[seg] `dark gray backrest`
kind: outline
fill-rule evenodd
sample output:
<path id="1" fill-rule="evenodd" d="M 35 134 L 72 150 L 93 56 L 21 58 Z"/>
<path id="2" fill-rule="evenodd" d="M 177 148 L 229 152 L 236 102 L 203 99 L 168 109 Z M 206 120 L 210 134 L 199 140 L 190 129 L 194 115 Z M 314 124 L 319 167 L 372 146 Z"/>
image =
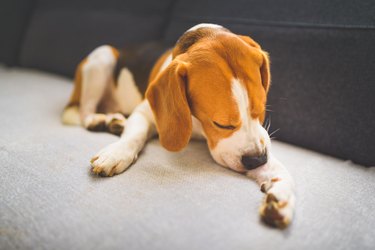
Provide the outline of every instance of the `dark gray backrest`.
<path id="1" fill-rule="evenodd" d="M 272 120 L 271 130 L 280 129 L 274 136 L 278 139 L 325 153 L 367 165 L 375 165 L 375 16 L 375 4 L 371 1 L 331 0 L 333 1 L 319 0 L 310 1 L 302 0 L 235 0 L 231 1 L 217 0 L 200 1 L 193 0 L 189 1 L 177 1 L 167 30 L 165 40 L 174 41 L 188 28 L 200 22 L 211 22 L 221 24 L 237 33 L 252 36 L 270 54 L 272 63 L 271 71 L 273 80 L 268 103 L 269 115 Z"/>
<path id="2" fill-rule="evenodd" d="M 137 43 L 160 38 L 165 27 L 172 0 L 160 1 L 138 0 L 137 1 L 125 0 L 63 0 L 38 0 L 29 27 L 25 36 L 20 58 L 20 66 L 31 67 L 71 76 L 78 62 L 92 50 L 99 45 L 108 44 L 120 47 L 126 44 Z"/>
<path id="3" fill-rule="evenodd" d="M 18 61 L 19 54 L 19 50 L 22 44 L 25 31 L 26 31 L 30 17 L 32 13 L 35 1 L 33 0 L 1 0 L 0 3 L 0 62 L 4 63 L 9 66 L 17 65 Z"/>

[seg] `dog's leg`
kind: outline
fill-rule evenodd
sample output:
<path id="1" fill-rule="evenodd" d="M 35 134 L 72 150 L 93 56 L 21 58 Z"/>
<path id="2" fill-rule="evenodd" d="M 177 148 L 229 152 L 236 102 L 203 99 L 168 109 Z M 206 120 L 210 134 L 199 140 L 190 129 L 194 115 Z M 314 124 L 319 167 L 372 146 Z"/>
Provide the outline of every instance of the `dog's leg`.
<path id="1" fill-rule="evenodd" d="M 87 60 L 82 67 L 82 86 L 80 112 L 81 124 L 89 130 L 96 131 L 106 131 L 106 122 L 107 118 L 105 114 L 96 114 L 98 106 L 106 92 L 110 90 L 111 79 L 113 70 L 116 62 L 116 58 L 111 47 L 106 45 L 96 48 L 87 58 Z"/>
<path id="2" fill-rule="evenodd" d="M 266 195 L 260 209 L 260 214 L 263 221 L 270 225 L 281 228 L 284 228 L 291 222 L 295 205 L 294 182 L 287 170 L 281 163 L 270 154 L 268 163 L 263 166 L 247 172 L 247 176 L 255 179 L 260 186 L 262 193 L 263 191 Z"/>
<path id="3" fill-rule="evenodd" d="M 144 100 L 134 111 L 128 119 L 125 129 L 121 136 L 120 140 L 114 143 L 109 145 L 102 150 L 91 159 L 91 164 L 94 173 L 100 174 L 106 176 L 111 176 L 114 174 L 119 174 L 129 167 L 137 158 L 138 154 L 142 149 L 146 141 L 155 133 L 155 129 L 153 115 L 151 109 L 147 100 Z"/>

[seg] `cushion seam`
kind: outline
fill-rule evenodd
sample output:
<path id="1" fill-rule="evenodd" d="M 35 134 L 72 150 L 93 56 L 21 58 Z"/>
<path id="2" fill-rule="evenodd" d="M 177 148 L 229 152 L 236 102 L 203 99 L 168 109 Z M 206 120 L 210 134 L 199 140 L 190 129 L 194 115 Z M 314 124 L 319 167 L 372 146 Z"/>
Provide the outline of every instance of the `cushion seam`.
<path id="1" fill-rule="evenodd" d="M 348 25 L 344 24 L 340 25 L 334 24 L 316 24 L 300 22 L 275 21 L 270 21 L 250 19 L 240 18 L 216 17 L 207 17 L 202 18 L 194 16 L 176 16 L 172 19 L 175 21 L 181 21 L 210 22 L 214 22 L 218 21 L 219 22 L 224 21 L 228 23 L 237 24 L 249 25 L 268 26 L 278 27 L 293 28 L 301 28 L 324 29 L 361 29 L 366 30 L 371 29 L 371 30 L 375 29 L 375 26 L 371 25 Z"/>

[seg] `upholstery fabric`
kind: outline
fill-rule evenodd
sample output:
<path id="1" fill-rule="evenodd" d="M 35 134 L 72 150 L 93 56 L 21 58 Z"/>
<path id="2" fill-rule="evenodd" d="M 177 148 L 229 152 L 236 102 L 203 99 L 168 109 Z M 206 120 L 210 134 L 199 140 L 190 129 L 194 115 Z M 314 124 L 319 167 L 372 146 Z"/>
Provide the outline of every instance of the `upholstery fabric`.
<path id="1" fill-rule="evenodd" d="M 273 152 L 288 168 L 295 180 L 297 191 L 297 206 L 295 218 L 291 227 L 283 231 L 267 227 L 259 221 L 258 208 L 263 196 L 254 182 L 244 176 L 218 166 L 211 158 L 204 142 L 194 141 L 182 152 L 172 153 L 165 151 L 155 139 L 147 144 L 136 163 L 123 174 L 110 178 L 101 178 L 91 175 L 89 169 L 89 158 L 107 144 L 114 142 L 119 138 L 108 134 L 88 132 L 79 127 L 62 126 L 59 117 L 72 88 L 71 80 L 40 72 L 21 69 L 7 70 L 0 67 L 0 105 L 2 116 L 0 127 L 0 239 L 0 249 L 125 249 L 129 250 L 222 249 L 299 249 L 373 249 L 375 242 L 375 232 L 373 228 L 375 221 L 375 198 L 373 194 L 375 187 L 375 168 L 367 168 L 276 141 L 273 142 Z"/>
<path id="2" fill-rule="evenodd" d="M 20 47 L 22 46 L 24 34 L 27 29 L 29 20 L 32 14 L 35 0 L 1 0 L 0 3 L 0 62 L 2 62 L 9 66 L 17 65 L 18 61 Z"/>
<path id="3" fill-rule="evenodd" d="M 26 67 L 31 67 L 40 69 L 65 75 L 72 76 L 75 68 L 81 59 L 95 48 L 104 44 L 108 44 L 121 48 L 125 45 L 159 39 L 167 23 L 172 0 L 160 1 L 155 1 L 141 0 L 135 1 L 113 0 L 102 1 L 100 0 L 70 0 L 66 1 L 52 0 L 39 0 L 35 8 L 29 29 L 25 35 L 25 40 L 22 49 L 20 60 L 20 65 Z"/>

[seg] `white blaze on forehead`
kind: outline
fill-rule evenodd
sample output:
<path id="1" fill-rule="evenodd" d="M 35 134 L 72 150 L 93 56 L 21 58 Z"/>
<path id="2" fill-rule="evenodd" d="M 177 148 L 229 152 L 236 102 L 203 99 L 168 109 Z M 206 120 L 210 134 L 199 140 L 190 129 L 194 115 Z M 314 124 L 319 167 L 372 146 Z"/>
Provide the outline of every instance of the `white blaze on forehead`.
<path id="1" fill-rule="evenodd" d="M 232 92 L 232 97 L 237 105 L 238 110 L 241 120 L 241 127 L 236 130 L 231 136 L 221 139 L 217 144 L 215 148 L 210 149 L 210 152 L 214 159 L 220 164 L 228 167 L 237 171 L 243 171 L 243 166 L 241 161 L 242 155 L 258 155 L 265 150 L 261 142 L 261 139 L 265 140 L 266 144 L 269 144 L 269 139 L 266 131 L 260 124 L 258 119 L 253 119 L 250 115 L 249 111 L 251 103 L 250 103 L 246 87 L 237 79 L 233 79 L 231 88 Z"/>
<path id="2" fill-rule="evenodd" d="M 246 124 L 249 119 L 248 111 L 249 109 L 249 101 L 247 92 L 246 88 L 242 85 L 238 79 L 233 79 L 232 82 L 232 93 L 235 100 L 238 106 L 238 110 L 240 114 L 241 119 L 244 125 Z"/>
<path id="3" fill-rule="evenodd" d="M 196 25 L 191 28 L 188 30 L 187 31 L 187 32 L 194 31 L 200 28 L 224 28 L 220 25 L 208 23 L 202 23 L 197 25 Z"/>

